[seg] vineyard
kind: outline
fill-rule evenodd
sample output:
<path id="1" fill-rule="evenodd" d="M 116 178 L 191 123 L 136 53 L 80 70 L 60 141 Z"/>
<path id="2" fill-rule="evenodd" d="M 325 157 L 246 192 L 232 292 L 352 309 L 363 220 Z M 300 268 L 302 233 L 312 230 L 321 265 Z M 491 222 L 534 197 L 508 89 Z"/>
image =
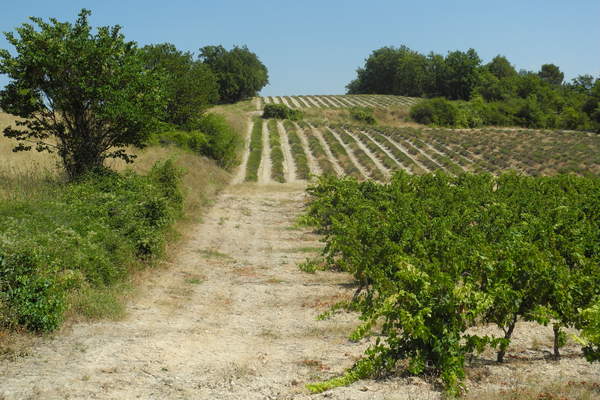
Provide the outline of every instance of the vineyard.
<path id="1" fill-rule="evenodd" d="M 339 108 L 362 107 L 376 107 L 381 108 L 403 106 L 411 106 L 420 100 L 412 97 L 388 95 L 306 95 L 304 96 L 269 96 L 260 98 L 260 102 L 263 107 L 266 104 L 282 104 L 294 109 L 313 108 Z"/>
<path id="2" fill-rule="evenodd" d="M 566 338 L 563 328 L 578 328 L 592 341 L 584 342 L 583 350 L 589 361 L 596 361 L 600 355 L 597 351 L 600 284 L 600 221 L 597 204 L 600 188 L 599 179 L 564 175 L 539 178 L 515 175 L 466 174 L 454 178 L 444 174 L 417 176 L 399 172 L 388 185 L 327 177 L 308 189 L 312 197 L 306 220 L 325 235 L 325 269 L 341 270 L 352 274 L 358 286 L 353 299 L 336 306 L 359 312 L 362 323 L 351 336 L 355 341 L 375 333 L 378 338 L 360 360 L 342 376 L 309 387 L 316 392 L 395 370 L 399 363 L 411 374 L 433 374 L 439 376 L 448 392 L 455 395 L 461 392 L 467 361 L 488 348 L 497 350 L 497 362 L 502 363 L 517 322 L 523 320 L 553 326 L 554 338 L 553 358 L 558 359 Z M 503 334 L 495 335 L 478 332 L 477 326 L 496 325 Z"/>
<path id="3" fill-rule="evenodd" d="M 302 220 L 322 235 L 325 246 L 320 257 L 299 266 L 305 271 L 327 270 L 348 272 L 357 284 L 353 296 L 334 305 L 322 318 L 332 317 L 342 310 L 358 312 L 361 324 L 350 333 L 353 341 L 367 340 L 370 344 L 362 357 L 342 373 L 307 385 L 313 393 L 351 384 L 360 379 L 381 376 L 400 369 L 412 374 L 438 377 L 447 394 L 457 395 L 465 391 L 466 369 L 480 354 L 494 352 L 498 364 L 504 361 L 517 325 L 524 322 L 550 327 L 552 334 L 551 359 L 561 359 L 561 350 L 570 339 L 569 356 L 573 356 L 574 340 L 590 362 L 598 359 L 600 317 L 599 220 L 597 202 L 600 195 L 600 137 L 579 132 L 502 129 L 460 130 L 378 126 L 332 122 L 312 116 L 299 121 L 253 118 L 240 182 L 277 183 L 310 182 L 308 211 Z M 299 97 L 266 100 L 298 107 Z M 321 99 L 329 96 L 310 96 L 315 103 Z"/>
<path id="4" fill-rule="evenodd" d="M 439 171 L 455 176 L 465 172 L 499 174 L 506 170 L 532 176 L 547 176 L 559 173 L 574 173 L 580 175 L 600 173 L 600 137 L 583 133 L 549 131 L 488 129 L 466 131 L 443 129 L 391 128 L 348 125 L 323 125 L 302 121 L 266 121 L 255 117 L 249 147 L 249 157 L 243 168 L 245 175 L 241 180 L 263 183 L 274 181 L 282 183 L 308 179 L 312 176 L 327 174 L 355 177 L 360 180 L 388 181 L 394 172 L 402 170 L 410 174 L 419 175 Z"/>

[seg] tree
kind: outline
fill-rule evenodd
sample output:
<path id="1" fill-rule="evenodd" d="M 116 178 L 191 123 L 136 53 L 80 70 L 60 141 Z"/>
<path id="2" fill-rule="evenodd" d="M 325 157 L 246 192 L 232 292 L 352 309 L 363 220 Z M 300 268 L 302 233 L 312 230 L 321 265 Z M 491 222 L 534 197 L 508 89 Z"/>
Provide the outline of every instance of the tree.
<path id="1" fill-rule="evenodd" d="M 450 99 L 469 100 L 473 91 L 479 82 L 478 70 L 481 60 L 474 49 L 470 49 L 466 52 L 459 51 L 449 52 L 445 59 L 446 70 L 445 81 L 445 91 L 444 96 Z"/>
<path id="2" fill-rule="evenodd" d="M 217 103 L 219 98 L 219 88 L 216 76 L 207 65 L 193 60 L 193 53 L 179 51 L 174 45 L 167 43 L 152 45 L 148 45 L 142 48 L 141 51 L 146 67 L 152 70 L 160 71 L 166 75 L 166 94 L 167 100 L 166 115 L 166 121 L 184 127 L 190 127 L 194 119 L 203 111 L 211 105 Z"/>
<path id="3" fill-rule="evenodd" d="M 554 85 L 561 85 L 564 79 L 564 73 L 560 71 L 559 67 L 553 64 L 543 64 L 538 74 L 542 80 Z"/>
<path id="4" fill-rule="evenodd" d="M 31 150 L 33 146 L 39 151 L 56 152 L 61 158 L 66 171 L 71 179 L 103 165 L 105 158 L 119 158 L 131 163 L 134 157 L 125 150 L 129 146 L 142 147 L 149 134 L 153 131 L 164 107 L 162 77 L 145 69 L 135 42 L 126 42 L 119 26 L 98 28 L 94 34 L 88 22 L 90 11 L 83 8 L 74 24 L 53 19 L 48 23 L 39 18 L 30 18 L 39 29 L 28 23 L 16 29 L 17 34 L 5 33 L 8 42 L 16 48 L 17 55 L 13 57 L 7 50 L 0 50 L 0 73 L 7 74 L 11 81 L 0 93 L 0 108 L 24 119 L 17 123 L 17 128 L 7 127 L 3 134 L 18 141 L 15 151 Z"/>
<path id="5" fill-rule="evenodd" d="M 210 67 L 217 77 L 219 85 L 219 93 L 221 101 L 225 103 L 232 103 L 252 97 L 257 95 L 260 90 L 269 83 L 268 78 L 268 71 L 265 65 L 258 59 L 257 55 L 249 50 L 246 46 L 240 47 L 235 46 L 230 52 L 221 46 L 207 46 L 200 49 L 199 61 Z"/>
<path id="6" fill-rule="evenodd" d="M 514 67 L 510 63 L 506 57 L 499 55 L 497 55 L 490 63 L 486 64 L 485 68 L 499 79 L 501 79 L 515 76 L 517 73 Z"/>

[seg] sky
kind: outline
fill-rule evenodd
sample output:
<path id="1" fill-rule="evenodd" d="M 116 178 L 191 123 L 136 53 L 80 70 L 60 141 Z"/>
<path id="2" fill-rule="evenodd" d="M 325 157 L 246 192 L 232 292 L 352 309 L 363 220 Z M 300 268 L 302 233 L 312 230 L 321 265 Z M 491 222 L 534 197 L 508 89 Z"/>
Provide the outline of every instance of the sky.
<path id="1" fill-rule="evenodd" d="M 277 0 L 236 1 L 230 0 L 160 0 L 105 0 L 101 1 L 47 0 L 19 0 L 0 8 L 0 32 L 12 31 L 31 16 L 74 22 L 81 7 L 93 10 L 89 22 L 94 26 L 121 25 L 126 38 L 141 45 L 168 42 L 180 49 L 197 53 L 202 46 L 220 44 L 227 48 L 237 45 L 247 45 L 268 68 L 270 84 L 262 90 L 261 95 L 344 94 L 346 85 L 356 76 L 356 71 L 372 51 L 380 47 L 405 45 L 412 49 L 426 54 L 431 51 L 445 55 L 449 51 L 475 49 L 485 63 L 498 54 L 505 55 L 516 68 L 537 71 L 543 63 L 553 63 L 559 66 L 568 80 L 585 73 L 600 78 L 600 0 L 508 0 L 500 1 L 478 0 L 415 1 L 395 0 L 303 0 L 299 1 Z M 0 48 L 14 51 L 2 35 L 0 39 Z M 9 82 L 5 76 L 0 76 L 0 87 Z"/>

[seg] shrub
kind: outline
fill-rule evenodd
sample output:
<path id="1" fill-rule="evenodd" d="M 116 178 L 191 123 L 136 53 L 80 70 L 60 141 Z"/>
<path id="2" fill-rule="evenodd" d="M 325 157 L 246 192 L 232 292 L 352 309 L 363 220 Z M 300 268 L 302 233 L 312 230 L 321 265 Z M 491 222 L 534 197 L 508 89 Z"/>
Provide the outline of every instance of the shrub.
<path id="1" fill-rule="evenodd" d="M 0 324 L 7 326 L 21 326 L 32 331 L 51 331 L 60 325 L 70 291 L 81 287 L 100 288 L 113 285 L 127 275 L 130 266 L 135 260 L 150 259 L 161 253 L 166 230 L 181 211 L 182 197 L 180 190 L 181 171 L 170 160 L 155 165 L 146 177 L 130 172 L 119 174 L 106 170 L 100 170 L 81 176 L 78 180 L 51 191 L 46 197 L 24 201 L 0 202 L 0 219 L 4 222 L 0 226 Z"/>
<path id="2" fill-rule="evenodd" d="M 240 137 L 226 121 L 223 116 L 211 113 L 200 116 L 194 125 L 194 129 L 198 130 L 206 136 L 208 142 L 202 154 L 207 156 L 217 161 L 220 166 L 226 168 L 231 168 L 237 164 L 237 150 L 241 143 Z"/>
<path id="3" fill-rule="evenodd" d="M 428 125 L 432 124 L 440 126 L 455 126 L 457 122 L 459 112 L 456 106 L 451 102 L 443 98 L 435 98 L 433 99 L 425 100 L 416 104 L 411 108 L 410 117 L 416 122 Z"/>
<path id="4" fill-rule="evenodd" d="M 262 118 L 267 119 L 273 118 L 278 119 L 287 119 L 296 121 L 302 119 L 303 113 L 299 110 L 292 109 L 287 106 L 283 104 L 267 104 L 264 108 Z"/>
<path id="5" fill-rule="evenodd" d="M 158 144 L 173 144 L 177 146 L 208 157 L 213 159 L 223 168 L 231 168 L 237 164 L 237 150 L 241 143 L 240 137 L 226 121 L 224 117 L 216 114 L 204 114 L 194 120 L 189 131 L 176 129 L 169 129 L 154 135 L 149 143 Z"/>
<path id="6" fill-rule="evenodd" d="M 376 123 L 375 117 L 374 117 L 372 108 L 364 107 L 353 107 L 349 110 L 351 118 L 359 122 L 364 123 L 370 125 L 375 125 Z"/>

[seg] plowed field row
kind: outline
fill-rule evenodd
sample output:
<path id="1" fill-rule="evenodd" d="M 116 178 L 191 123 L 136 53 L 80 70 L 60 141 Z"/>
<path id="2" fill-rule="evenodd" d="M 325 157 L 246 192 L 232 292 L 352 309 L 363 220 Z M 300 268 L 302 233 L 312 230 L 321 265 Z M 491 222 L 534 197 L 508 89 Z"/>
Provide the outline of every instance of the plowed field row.
<path id="1" fill-rule="evenodd" d="M 270 104 L 283 104 L 293 108 L 348 108 L 357 106 L 379 108 L 384 108 L 398 106 L 410 106 L 416 103 L 420 99 L 401 96 L 382 95 L 308 95 L 306 96 L 269 96 L 261 98 L 261 105 Z"/>
<path id="2" fill-rule="evenodd" d="M 321 174 L 347 175 L 361 180 L 370 179 L 382 182 L 387 181 L 395 171 L 403 170 L 411 174 L 420 174 L 439 171 L 455 176 L 464 172 L 488 172 L 494 174 L 509 170 L 532 175 L 557 173 L 557 166 L 564 165 L 569 167 L 567 172 L 586 173 L 598 173 L 600 169 L 600 139 L 590 136 L 581 137 L 595 152 L 579 147 L 570 141 L 570 136 L 552 132 L 541 133 L 533 131 L 526 132 L 530 137 L 515 132 L 501 131 L 462 132 L 454 130 L 431 130 L 368 128 L 341 126 L 314 126 L 306 122 L 278 121 L 272 120 L 268 122 L 256 118 L 248 140 L 244 180 L 266 184 L 276 182 L 283 183 L 306 180 Z M 539 156 L 539 145 L 554 152 L 539 158 L 534 165 L 530 160 Z M 493 135 L 503 135 L 508 138 L 505 144 Z M 521 135 L 519 145 L 510 138 Z M 567 155 L 563 148 L 571 150 Z"/>

